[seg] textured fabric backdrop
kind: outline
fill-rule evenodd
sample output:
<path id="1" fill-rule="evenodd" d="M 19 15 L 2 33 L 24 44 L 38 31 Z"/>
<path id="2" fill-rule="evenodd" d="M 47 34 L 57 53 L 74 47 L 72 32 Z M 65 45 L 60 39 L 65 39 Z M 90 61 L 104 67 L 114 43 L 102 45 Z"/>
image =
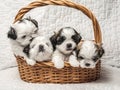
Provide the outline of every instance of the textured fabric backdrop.
<path id="1" fill-rule="evenodd" d="M 108 77 L 114 75 L 112 76 L 116 77 L 116 73 L 120 71 L 119 66 L 120 68 L 120 0 L 72 0 L 74 1 L 82 4 L 89 8 L 95 15 L 97 18 L 100 24 L 103 36 L 103 45 L 105 49 L 105 54 L 102 59 L 104 67 L 105 66 L 107 66 L 107 68 L 112 66 L 111 71 L 112 74 L 107 73 Z M 31 16 L 31 17 L 36 19 L 39 23 L 39 28 L 41 35 L 45 35 L 47 34 L 52 35 L 53 31 L 57 31 L 61 28 L 66 26 L 70 26 L 74 28 L 79 32 L 80 32 L 83 38 L 83 39 L 87 39 L 89 40 L 93 39 L 93 30 L 91 22 L 86 16 L 79 11 L 71 8 L 56 6 L 44 6 L 46 7 L 37 8 L 33 10 L 26 14 L 26 16 Z M 20 8 L 27 5 L 29 3 L 34 0 L 0 0 L 1 1 L 0 6 L 0 71 L 1 69 L 0 75 L 2 75 L 2 78 L 0 78 L 0 85 L 6 84 L 8 81 L 10 85 L 6 85 L 10 88 L 11 88 L 11 83 L 12 85 L 13 85 L 18 82 L 15 77 L 15 80 L 14 80 L 13 76 L 16 75 L 18 78 L 18 74 L 16 71 L 16 67 L 11 69 L 8 69 L 10 71 L 7 71 L 7 69 L 12 67 L 17 66 L 16 62 L 11 49 L 10 46 L 9 41 L 7 38 L 7 33 L 9 29 L 9 28 L 13 21 L 15 16 Z M 11 73 L 9 78 L 13 78 L 10 80 L 10 82 L 8 78 L 6 81 L 2 81 L 2 79 L 6 79 L 7 73 Z M 93 83 L 90 90 L 97 90 L 97 88 L 93 88 L 94 84 Z M 117 90 L 116 88 L 112 87 L 111 89 L 108 87 L 109 88 L 105 90 Z M 80 85 L 81 89 L 88 90 L 84 88 L 85 86 Z M 103 87 L 99 86 L 99 90 L 103 90 L 100 88 L 102 88 L 107 85 L 103 85 Z M 71 90 L 74 88 L 69 88 L 69 86 L 65 88 Z M 77 86 L 76 90 L 80 90 L 79 89 L 76 84 L 75 88 Z M 15 89 L 18 86 L 14 86 L 14 88 L 14 90 L 19 90 Z M 88 83 L 86 87 L 90 88 L 89 85 Z M 13 84 L 11 82 L 11 80 L 15 81 Z M 114 81 L 119 79 L 115 78 Z M 23 90 L 23 88 L 19 89 L 20 90 Z M 20 84 L 20 81 L 19 84 L 21 85 L 24 83 Z M 13 90 L 13 89 L 8 89 L 9 90 Z M 36 85 L 36 87 L 40 87 L 38 86 Z M 59 86 L 60 88 L 63 86 Z"/>
<path id="2" fill-rule="evenodd" d="M 97 18 L 100 24 L 103 35 L 103 43 L 106 53 L 102 60 L 106 63 L 103 64 L 115 65 L 120 66 L 120 25 L 120 1 L 118 0 L 74 0 L 74 1 L 82 4 L 89 8 L 95 15 Z M 65 26 L 70 26 L 74 28 L 79 32 L 80 32 L 83 37 L 83 39 L 92 39 L 93 37 L 93 30 L 91 22 L 86 16 L 79 11 L 77 10 L 66 7 L 54 6 L 44 6 L 46 7 L 37 8 L 29 12 L 26 16 L 30 16 L 33 18 L 37 19 L 38 23 L 39 21 L 39 26 L 40 32 L 42 35 L 47 34 L 52 34 L 54 30 L 55 31 L 56 31 Z M 12 52 L 10 46 L 9 42 L 7 38 L 7 33 L 9 29 L 9 28 L 13 21 L 15 16 L 20 8 L 27 5 L 30 2 L 34 0 L 3 0 L 5 1 L 0 0 L 2 1 L 0 4 L 0 39 L 0 69 L 4 69 L 11 66 L 16 66 L 16 62 Z"/>

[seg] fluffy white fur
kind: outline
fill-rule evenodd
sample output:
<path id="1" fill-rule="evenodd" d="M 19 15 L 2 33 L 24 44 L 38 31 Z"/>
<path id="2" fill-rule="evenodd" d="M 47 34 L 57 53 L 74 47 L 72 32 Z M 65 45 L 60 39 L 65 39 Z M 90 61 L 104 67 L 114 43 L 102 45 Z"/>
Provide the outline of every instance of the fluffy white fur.
<path id="1" fill-rule="evenodd" d="M 55 50 L 52 57 L 52 62 L 53 62 L 55 67 L 59 69 L 63 68 L 64 66 L 64 64 L 65 56 L 57 50 Z"/>
<path id="2" fill-rule="evenodd" d="M 30 41 L 32 38 L 37 36 L 36 30 L 38 30 L 38 29 L 32 22 L 25 19 L 24 18 L 23 22 L 20 23 L 20 21 L 18 21 L 10 27 L 14 28 L 15 32 L 16 30 L 17 36 L 16 40 L 14 40 L 10 38 L 10 41 L 13 52 L 16 56 L 23 56 L 28 63 L 29 60 L 26 55 L 23 51 L 24 47 L 30 43 L 32 41 Z M 27 36 L 25 38 L 21 38 L 24 36 Z"/>
<path id="3" fill-rule="evenodd" d="M 65 36 L 66 39 L 64 40 L 62 44 L 58 45 L 56 45 L 56 49 L 53 54 L 52 61 L 53 62 L 55 67 L 60 69 L 64 67 L 64 60 L 68 60 L 70 55 L 76 46 L 76 44 L 72 39 L 71 37 L 75 34 L 75 31 L 71 28 L 64 28 L 61 33 L 61 36 Z M 67 49 L 67 44 L 69 44 L 69 43 L 73 46 L 69 49 Z M 60 37 L 56 38 L 59 39 L 59 38 Z"/>
<path id="4" fill-rule="evenodd" d="M 30 43 L 30 39 L 33 37 L 36 37 L 37 33 L 36 35 L 36 30 L 38 30 L 38 29 L 32 22 L 25 19 L 24 18 L 23 22 L 19 23 L 20 21 L 17 22 L 10 27 L 12 27 L 16 30 L 17 34 L 17 39 L 15 40 L 13 40 L 23 46 L 25 46 L 29 44 Z M 23 36 L 26 36 L 26 38 L 22 39 Z"/>
<path id="5" fill-rule="evenodd" d="M 95 68 L 97 62 L 92 61 L 94 60 L 87 59 L 89 60 L 85 59 L 84 60 L 80 60 L 80 67 L 85 68 Z M 90 64 L 90 66 L 86 66 L 85 64 Z"/>
<path id="6" fill-rule="evenodd" d="M 79 67 L 79 61 L 77 59 L 76 53 L 74 51 L 72 55 L 70 55 L 69 60 L 70 65 L 73 67 Z"/>
<path id="7" fill-rule="evenodd" d="M 46 61 L 51 60 L 52 55 L 53 51 L 53 47 L 51 43 L 49 38 L 48 37 L 40 36 L 38 37 L 37 37 L 32 41 L 30 45 L 29 57 L 30 59 L 28 63 L 27 61 L 28 64 L 33 65 L 37 62 L 35 61 Z M 40 44 L 41 46 L 42 44 L 44 51 L 39 51 Z"/>
<path id="8" fill-rule="evenodd" d="M 78 54 L 78 58 L 80 56 L 84 57 L 84 59 L 80 60 L 80 66 L 83 68 L 94 68 L 96 65 L 96 61 L 95 63 L 92 59 L 92 57 L 96 55 L 96 49 L 97 49 L 94 42 L 92 41 L 86 41 L 88 40 L 84 41 L 82 45 L 81 46 L 80 50 Z M 90 66 L 86 66 L 85 64 L 90 64 Z"/>
<path id="9" fill-rule="evenodd" d="M 69 62 L 71 66 L 75 67 L 79 67 L 79 66 L 83 68 L 95 68 L 96 64 L 98 61 L 97 59 L 96 63 L 93 59 L 93 57 L 97 55 L 99 53 L 96 52 L 97 48 L 95 45 L 96 44 L 92 41 L 87 41 L 87 40 L 83 42 L 81 45 L 81 42 L 79 46 L 78 44 L 78 52 L 79 50 L 78 55 L 75 55 L 75 54 L 70 57 Z M 85 64 L 90 64 L 88 66 Z"/>
<path id="10" fill-rule="evenodd" d="M 92 57 L 95 53 L 96 49 L 97 49 L 94 42 L 93 41 L 89 41 L 87 40 L 83 42 L 80 48 L 80 52 L 79 52 L 78 56 L 83 56 L 89 59 L 89 58 L 93 58 Z"/>
<path id="11" fill-rule="evenodd" d="M 63 44 L 57 45 L 56 46 L 57 49 L 65 54 L 67 54 L 71 53 L 76 46 L 76 44 L 71 38 L 73 34 L 74 36 L 74 32 L 75 33 L 73 29 L 69 28 L 71 29 L 66 28 L 62 30 L 61 36 L 65 36 L 66 38 L 66 40 L 62 43 Z M 66 48 L 67 44 L 68 44 L 71 43 L 72 45 L 72 46 L 71 50 L 67 50 Z"/>

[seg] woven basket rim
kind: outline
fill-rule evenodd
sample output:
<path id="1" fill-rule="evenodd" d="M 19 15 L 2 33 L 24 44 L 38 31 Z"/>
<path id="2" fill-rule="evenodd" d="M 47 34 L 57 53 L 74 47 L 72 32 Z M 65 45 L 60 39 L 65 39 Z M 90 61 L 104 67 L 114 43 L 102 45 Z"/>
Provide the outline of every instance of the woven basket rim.
<path id="1" fill-rule="evenodd" d="M 34 66 L 36 65 L 39 66 L 40 65 L 41 67 L 41 65 L 45 66 L 43 65 L 47 66 L 54 67 L 54 65 L 52 61 L 50 60 L 51 61 L 46 61 L 38 62 L 38 60 Z M 64 61 L 64 66 L 67 67 L 72 67 L 68 61 Z M 24 60 L 22 61 L 25 62 L 24 57 L 20 56 L 15 56 L 16 58 Z M 101 61 L 100 59 L 97 63 L 101 62 Z M 80 66 L 77 68 L 82 68 Z M 29 64 L 29 66 L 30 66 L 30 65 Z M 74 68 L 74 67 L 73 66 L 73 68 Z M 57 68 L 56 67 L 56 69 L 57 69 Z M 90 67 L 90 69 L 91 69 L 91 68 Z"/>
<path id="2" fill-rule="evenodd" d="M 57 83 L 61 84 L 76 83 L 84 83 L 94 81 L 98 79 L 99 77 L 100 79 L 100 65 L 101 61 L 99 61 L 96 65 L 96 67 L 92 69 L 90 68 L 73 67 L 70 66 L 68 67 L 65 66 L 64 68 L 60 69 L 58 69 L 52 66 L 44 65 L 42 64 L 44 63 L 40 63 L 33 66 L 27 65 L 27 64 L 23 59 L 17 58 L 15 59 L 17 59 L 18 67 L 21 79 L 25 81 L 25 82 L 34 83 L 52 83 L 57 84 Z"/>

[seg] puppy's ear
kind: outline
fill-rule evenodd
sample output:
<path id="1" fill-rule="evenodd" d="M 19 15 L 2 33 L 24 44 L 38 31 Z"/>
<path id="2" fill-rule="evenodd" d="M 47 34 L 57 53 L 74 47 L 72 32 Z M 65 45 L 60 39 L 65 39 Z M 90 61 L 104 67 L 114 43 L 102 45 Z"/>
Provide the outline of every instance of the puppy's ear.
<path id="1" fill-rule="evenodd" d="M 105 52 L 103 48 L 104 47 L 100 47 L 99 51 L 98 49 L 98 54 L 100 58 L 102 57 Z"/>
<path id="2" fill-rule="evenodd" d="M 57 40 L 57 35 L 54 31 L 54 35 L 50 37 L 50 40 L 53 46 L 54 50 L 56 49 L 55 46 L 56 48 Z"/>
<path id="3" fill-rule="evenodd" d="M 75 31 L 75 35 L 73 36 L 72 37 L 76 43 L 77 45 L 81 40 L 82 38 L 80 34 L 75 30 L 73 31 Z"/>
<path id="4" fill-rule="evenodd" d="M 23 50 L 24 53 L 29 57 L 30 45 L 27 45 Z"/>
<path id="5" fill-rule="evenodd" d="M 78 57 L 79 52 L 81 51 L 76 49 L 75 53 L 76 52 L 77 59 Z"/>
<path id="6" fill-rule="evenodd" d="M 82 38 L 80 34 L 78 33 L 76 37 L 77 37 L 76 41 L 77 45 L 81 40 Z"/>
<path id="7" fill-rule="evenodd" d="M 103 47 L 100 46 L 100 48 L 97 44 L 96 46 L 97 48 L 96 53 L 97 53 L 94 57 L 93 55 L 93 59 L 95 62 L 102 57 L 105 52 L 103 48 Z"/>
<path id="8" fill-rule="evenodd" d="M 18 39 L 17 38 L 17 34 L 14 28 L 12 27 L 10 27 L 10 30 L 7 35 L 8 35 L 8 38 L 10 38 L 14 40 Z"/>
<path id="9" fill-rule="evenodd" d="M 29 17 L 25 19 L 29 21 L 31 21 L 38 29 L 38 22 L 34 19 L 33 19 L 29 16 Z"/>
<path id="10" fill-rule="evenodd" d="M 38 29 L 38 23 L 35 19 L 31 19 L 31 21 Z"/>

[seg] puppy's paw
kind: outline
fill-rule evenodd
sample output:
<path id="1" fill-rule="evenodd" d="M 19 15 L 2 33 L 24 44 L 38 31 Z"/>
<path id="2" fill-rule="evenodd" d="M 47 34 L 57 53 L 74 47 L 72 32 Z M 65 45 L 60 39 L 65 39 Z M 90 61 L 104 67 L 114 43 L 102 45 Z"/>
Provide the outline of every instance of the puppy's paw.
<path id="1" fill-rule="evenodd" d="M 59 69 L 65 68 L 64 67 L 64 61 L 60 59 L 56 58 L 53 58 L 52 62 L 53 62 L 55 67 Z"/>
<path id="2" fill-rule="evenodd" d="M 64 67 L 64 61 L 60 60 L 62 61 L 56 61 L 54 64 L 54 66 L 59 69 L 65 68 Z"/>
<path id="3" fill-rule="evenodd" d="M 72 55 L 69 57 L 69 62 L 72 67 L 79 67 L 79 62 L 77 60 L 76 56 Z"/>
<path id="4" fill-rule="evenodd" d="M 29 59 L 26 60 L 27 64 L 28 64 L 32 66 L 34 66 L 36 63 L 36 61 Z"/>
<path id="5" fill-rule="evenodd" d="M 81 68 L 95 68 L 96 65 L 94 61 L 88 60 L 81 60 L 80 63 Z"/>

